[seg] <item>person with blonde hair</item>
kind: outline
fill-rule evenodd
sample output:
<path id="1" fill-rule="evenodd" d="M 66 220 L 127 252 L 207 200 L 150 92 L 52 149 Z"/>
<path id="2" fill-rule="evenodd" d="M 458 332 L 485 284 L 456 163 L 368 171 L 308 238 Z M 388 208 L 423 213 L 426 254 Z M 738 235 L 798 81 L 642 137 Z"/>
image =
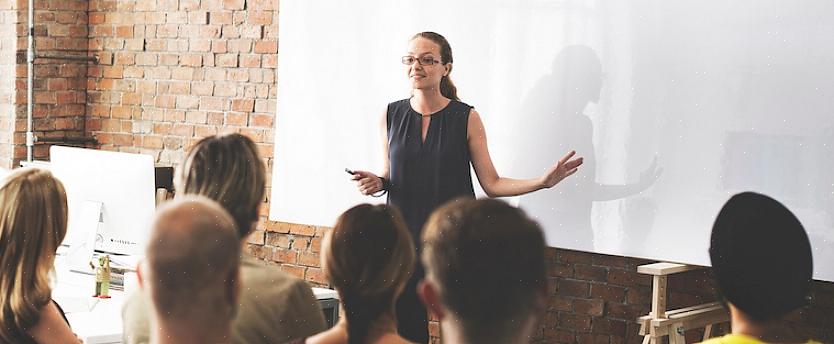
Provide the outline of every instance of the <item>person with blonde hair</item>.
<path id="1" fill-rule="evenodd" d="M 362 204 L 349 209 L 339 217 L 335 226 L 325 237 L 322 247 L 322 262 L 323 268 L 334 288 L 338 291 L 345 314 L 333 328 L 299 343 L 321 344 L 409 343 L 397 333 L 397 319 L 395 315 L 395 300 L 399 297 L 412 273 L 415 257 L 413 242 L 403 219 L 395 208 L 385 205 Z"/>
<path id="2" fill-rule="evenodd" d="M 260 207 L 264 200 L 266 175 L 265 165 L 254 142 L 245 135 L 233 134 L 208 136 L 202 139 L 191 148 L 178 170 L 175 182 L 177 197 L 188 195 L 202 195 L 219 203 L 234 219 L 242 248 L 246 244 L 248 235 L 255 230 L 260 214 Z M 238 302 L 238 312 L 232 323 L 232 343 L 281 343 L 320 332 L 325 329 L 324 315 L 308 284 L 282 271 L 277 266 L 269 266 L 248 254 L 244 254 L 240 262 L 241 293 Z M 149 299 L 147 295 L 133 294 L 123 307 L 124 339 L 126 343 L 147 343 L 149 338 Z"/>
<path id="3" fill-rule="evenodd" d="M 227 212 L 215 202 L 201 196 L 188 196 L 168 203 L 157 213 L 153 226 L 153 231 L 146 252 L 146 261 L 139 270 L 140 283 L 150 294 L 154 310 L 152 343 L 217 343 L 230 341 L 230 324 L 235 312 L 238 294 L 240 246 L 234 222 Z"/>
<path id="4" fill-rule="evenodd" d="M 33 168 L 23 168 L 11 172 L 0 187 L 0 267 L 0 343 L 79 343 L 60 307 L 52 300 L 50 283 L 56 252 L 67 231 L 67 206 L 66 193 L 62 184 L 49 171 Z"/>

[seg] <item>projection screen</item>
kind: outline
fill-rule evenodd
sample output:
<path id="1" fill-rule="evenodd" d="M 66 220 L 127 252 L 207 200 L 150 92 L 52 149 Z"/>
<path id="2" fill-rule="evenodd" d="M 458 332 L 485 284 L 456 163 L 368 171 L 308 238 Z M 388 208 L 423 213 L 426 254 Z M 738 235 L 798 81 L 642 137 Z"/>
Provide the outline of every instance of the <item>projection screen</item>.
<path id="1" fill-rule="evenodd" d="M 400 57 L 405 54 L 408 38 L 420 31 L 438 31 L 451 42 L 455 61 L 452 76 L 463 101 L 476 107 L 485 123 L 492 158 L 500 175 L 518 178 L 535 178 L 567 151 L 574 148 L 587 161 L 578 174 L 551 189 L 507 200 L 524 209 L 544 226 L 549 246 L 707 266 L 711 225 L 722 204 L 734 193 L 750 190 L 765 193 L 783 202 L 800 218 L 810 236 L 814 252 L 816 279 L 834 281 L 834 43 L 834 2 L 822 0 L 662 1 L 382 1 L 281 1 L 275 155 L 270 216 L 272 220 L 331 227 L 340 213 L 356 203 L 386 200 L 361 196 L 343 169 L 380 171 L 382 162 L 379 121 L 388 103 L 409 97 L 409 84 Z"/>

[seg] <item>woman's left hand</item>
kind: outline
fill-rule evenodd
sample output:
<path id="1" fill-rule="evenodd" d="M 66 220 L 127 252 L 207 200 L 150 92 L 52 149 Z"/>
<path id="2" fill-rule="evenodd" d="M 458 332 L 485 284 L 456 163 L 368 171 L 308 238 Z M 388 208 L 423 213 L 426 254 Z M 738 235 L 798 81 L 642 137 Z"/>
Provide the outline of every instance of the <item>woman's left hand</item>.
<path id="1" fill-rule="evenodd" d="M 576 151 L 571 151 L 563 157 L 540 178 L 540 183 L 542 188 L 550 188 L 557 184 L 564 179 L 577 172 L 578 168 L 583 162 L 583 157 L 573 157 L 576 155 Z"/>

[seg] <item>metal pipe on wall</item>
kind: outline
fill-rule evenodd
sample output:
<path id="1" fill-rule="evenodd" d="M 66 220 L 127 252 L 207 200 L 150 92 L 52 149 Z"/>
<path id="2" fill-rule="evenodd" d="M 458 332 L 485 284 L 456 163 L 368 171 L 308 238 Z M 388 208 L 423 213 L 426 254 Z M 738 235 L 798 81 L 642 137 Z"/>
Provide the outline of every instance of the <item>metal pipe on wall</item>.
<path id="1" fill-rule="evenodd" d="M 34 75 L 33 76 L 35 54 L 34 47 L 34 0 L 28 0 L 28 25 L 27 34 L 28 38 L 27 59 L 27 128 L 26 137 L 27 159 L 28 163 L 33 161 L 33 150 L 35 138 L 33 131 L 33 97 L 34 89 L 33 85 Z"/>

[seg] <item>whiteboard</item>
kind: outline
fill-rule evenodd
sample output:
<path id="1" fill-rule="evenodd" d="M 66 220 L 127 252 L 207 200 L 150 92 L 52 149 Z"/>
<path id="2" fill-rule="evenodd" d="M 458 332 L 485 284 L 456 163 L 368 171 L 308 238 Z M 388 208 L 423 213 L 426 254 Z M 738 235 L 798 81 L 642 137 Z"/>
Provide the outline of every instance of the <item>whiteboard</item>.
<path id="1" fill-rule="evenodd" d="M 653 1 L 399 1 L 381 0 L 354 2 L 312 0 L 281 2 L 275 155 L 270 219 L 330 227 L 341 212 L 359 202 L 385 202 L 359 195 L 343 168 L 380 171 L 382 160 L 378 123 L 387 103 L 409 97 L 409 85 L 401 59 L 410 36 L 419 31 L 437 31 L 451 41 L 455 62 L 451 76 L 463 101 L 476 107 L 484 120 L 494 163 L 501 176 L 535 178 L 569 149 L 576 149 L 587 161 L 578 174 L 552 189 L 511 199 L 543 224 L 549 246 L 610 254 L 706 265 L 712 223 L 721 206 L 735 193 L 750 190 L 767 194 L 786 204 L 801 219 L 813 243 L 816 279 L 834 281 L 834 20 L 834 2 L 825 0 Z"/>

